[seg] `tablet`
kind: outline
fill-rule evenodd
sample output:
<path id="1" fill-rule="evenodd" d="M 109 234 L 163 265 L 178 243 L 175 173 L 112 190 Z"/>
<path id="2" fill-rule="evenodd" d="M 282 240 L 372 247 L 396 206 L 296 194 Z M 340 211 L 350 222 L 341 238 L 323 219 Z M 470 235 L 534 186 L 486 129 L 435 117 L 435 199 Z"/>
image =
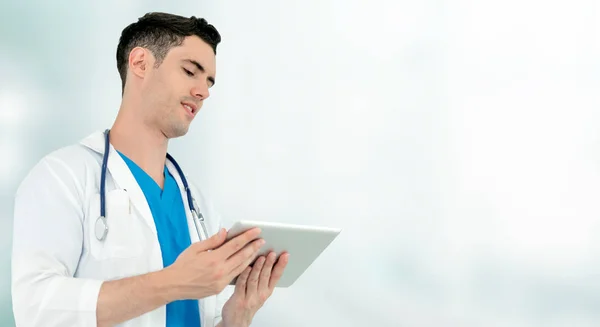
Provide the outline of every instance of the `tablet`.
<path id="1" fill-rule="evenodd" d="M 229 230 L 227 236 L 228 240 L 250 229 L 257 227 L 261 229 L 261 233 L 259 237 L 266 241 L 259 251 L 259 256 L 266 256 L 270 251 L 274 251 L 278 258 L 284 252 L 289 253 L 289 260 L 283 274 L 276 287 L 288 287 L 292 285 L 340 233 L 341 229 L 314 226 L 298 225 L 279 223 L 255 221 L 237 221 Z M 230 284 L 234 285 L 237 279 L 236 277 Z"/>

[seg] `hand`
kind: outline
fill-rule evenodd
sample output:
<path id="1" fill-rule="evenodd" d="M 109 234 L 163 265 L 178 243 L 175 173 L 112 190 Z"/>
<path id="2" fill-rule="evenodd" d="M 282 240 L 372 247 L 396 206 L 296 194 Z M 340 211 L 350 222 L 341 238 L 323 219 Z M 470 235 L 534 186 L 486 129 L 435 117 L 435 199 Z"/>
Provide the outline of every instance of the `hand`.
<path id="1" fill-rule="evenodd" d="M 272 294 L 277 283 L 283 274 L 285 268 L 289 260 L 289 254 L 285 253 L 280 256 L 276 264 L 276 253 L 270 252 L 267 257 L 261 256 L 258 258 L 252 267 L 247 267 L 237 279 L 234 293 L 231 297 L 225 304 L 222 311 L 223 323 L 223 327 L 245 327 L 249 326 L 255 314 Z"/>
<path id="2" fill-rule="evenodd" d="M 256 256 L 264 241 L 257 238 L 262 230 L 254 228 L 239 235 L 225 243 L 227 232 L 223 229 L 209 239 L 195 243 L 190 246 L 178 256 L 175 262 L 164 270 L 167 277 L 174 285 L 175 292 L 171 300 L 190 299 L 199 299 L 220 293 L 234 278 L 244 271 Z"/>

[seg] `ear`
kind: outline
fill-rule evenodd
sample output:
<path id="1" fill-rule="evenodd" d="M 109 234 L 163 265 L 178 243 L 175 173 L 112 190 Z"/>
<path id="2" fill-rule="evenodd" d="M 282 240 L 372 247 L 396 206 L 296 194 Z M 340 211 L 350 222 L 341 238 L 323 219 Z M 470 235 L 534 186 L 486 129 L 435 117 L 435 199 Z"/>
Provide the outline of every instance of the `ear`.
<path id="1" fill-rule="evenodd" d="M 151 66 L 152 57 L 148 50 L 140 47 L 136 47 L 130 52 L 128 60 L 129 69 L 132 74 L 137 77 L 143 79 L 148 70 Z"/>

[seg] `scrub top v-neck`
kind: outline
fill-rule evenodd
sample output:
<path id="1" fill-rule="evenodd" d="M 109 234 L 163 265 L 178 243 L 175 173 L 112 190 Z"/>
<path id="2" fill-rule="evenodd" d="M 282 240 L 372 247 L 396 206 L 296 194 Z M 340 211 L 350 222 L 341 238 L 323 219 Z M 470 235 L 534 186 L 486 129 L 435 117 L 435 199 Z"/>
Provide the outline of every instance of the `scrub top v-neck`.
<path id="1" fill-rule="evenodd" d="M 153 216 L 157 231 L 164 267 L 171 265 L 177 258 L 191 243 L 183 201 L 177 182 L 165 166 L 164 171 L 164 185 L 163 189 L 144 171 L 133 161 L 119 152 L 121 156 L 128 166 L 145 196 Z M 166 305 L 167 316 L 167 327 L 192 326 L 200 326 L 198 300 L 179 300 Z"/>

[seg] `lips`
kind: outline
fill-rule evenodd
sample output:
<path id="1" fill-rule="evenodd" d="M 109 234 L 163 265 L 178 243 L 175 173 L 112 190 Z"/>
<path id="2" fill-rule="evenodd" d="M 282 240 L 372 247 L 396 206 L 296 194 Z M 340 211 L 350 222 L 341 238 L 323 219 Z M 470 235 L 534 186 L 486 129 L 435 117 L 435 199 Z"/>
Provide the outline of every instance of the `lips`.
<path id="1" fill-rule="evenodd" d="M 197 112 L 198 108 L 196 107 L 198 106 L 193 103 L 187 102 L 183 102 L 181 103 L 184 108 L 185 109 L 193 115 Z"/>

